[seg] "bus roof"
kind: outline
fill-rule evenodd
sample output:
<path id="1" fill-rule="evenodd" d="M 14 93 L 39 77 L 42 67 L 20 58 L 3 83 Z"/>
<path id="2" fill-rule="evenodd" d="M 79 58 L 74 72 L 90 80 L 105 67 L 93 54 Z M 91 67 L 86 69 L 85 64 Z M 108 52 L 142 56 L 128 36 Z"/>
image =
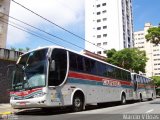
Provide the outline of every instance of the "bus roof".
<path id="1" fill-rule="evenodd" d="M 130 72 L 130 71 L 120 67 L 114 65 L 109 63 L 102 60 L 100 60 L 96 58 L 89 56 L 79 52 L 72 50 L 69 49 L 64 47 L 58 46 L 53 45 L 53 46 L 37 47 L 39 48 L 37 48 L 32 50 L 21 55 L 22 56 L 33 51 L 41 50 L 42 49 L 49 48 L 54 49 L 55 48 L 64 49 L 71 52 L 75 53 L 79 55 L 84 56 L 97 61 L 101 62 L 105 64 L 107 64 L 114 67 L 124 70 Z"/>

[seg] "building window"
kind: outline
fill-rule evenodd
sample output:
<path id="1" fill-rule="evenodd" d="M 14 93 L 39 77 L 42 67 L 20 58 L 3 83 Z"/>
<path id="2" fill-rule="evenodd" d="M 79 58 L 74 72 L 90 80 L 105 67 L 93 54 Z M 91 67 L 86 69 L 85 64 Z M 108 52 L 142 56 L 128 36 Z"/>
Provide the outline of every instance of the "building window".
<path id="1" fill-rule="evenodd" d="M 97 35 L 97 38 L 101 38 L 101 35 Z"/>
<path id="2" fill-rule="evenodd" d="M 106 21 L 107 19 L 108 18 L 103 18 L 103 21 Z"/>
<path id="3" fill-rule="evenodd" d="M 100 15 L 102 13 L 98 12 L 97 11 L 97 15 Z"/>
<path id="4" fill-rule="evenodd" d="M 101 46 L 101 43 L 97 43 L 97 46 Z"/>
<path id="5" fill-rule="evenodd" d="M 107 29 L 107 26 L 103 26 L 103 29 Z"/>
<path id="6" fill-rule="evenodd" d="M 101 27 L 97 27 L 97 30 L 101 30 Z"/>
<path id="7" fill-rule="evenodd" d="M 102 13 L 106 13 L 108 11 L 105 10 L 103 11 L 102 12 Z"/>
<path id="8" fill-rule="evenodd" d="M 101 51 L 98 51 L 97 54 L 101 54 Z"/>
<path id="9" fill-rule="evenodd" d="M 144 48 L 144 46 L 138 46 L 138 48 Z"/>
<path id="10" fill-rule="evenodd" d="M 106 3 L 102 3 L 102 6 L 106 6 Z"/>
<path id="11" fill-rule="evenodd" d="M 107 45 L 107 42 L 103 42 L 103 45 Z"/>
<path id="12" fill-rule="evenodd" d="M 97 7 L 98 9 L 100 6 L 100 4 L 98 4 Z"/>
<path id="13" fill-rule="evenodd" d="M 103 37 L 107 37 L 107 34 L 103 34 Z"/>
<path id="14" fill-rule="evenodd" d="M 155 73 L 155 75 L 160 75 L 160 73 Z"/>
<path id="15" fill-rule="evenodd" d="M 101 20 L 101 19 L 97 19 L 97 23 L 102 21 Z"/>

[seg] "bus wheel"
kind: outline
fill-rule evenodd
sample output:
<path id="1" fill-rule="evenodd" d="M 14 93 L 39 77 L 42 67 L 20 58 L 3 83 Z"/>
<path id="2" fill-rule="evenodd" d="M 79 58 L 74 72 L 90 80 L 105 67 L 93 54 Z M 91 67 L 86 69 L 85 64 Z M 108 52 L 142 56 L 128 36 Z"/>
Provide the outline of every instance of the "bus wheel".
<path id="1" fill-rule="evenodd" d="M 154 99 L 153 94 L 153 92 L 151 98 L 149 98 L 149 102 L 150 101 Z"/>
<path id="2" fill-rule="evenodd" d="M 154 100 L 154 96 L 152 92 L 152 100 Z"/>
<path id="3" fill-rule="evenodd" d="M 74 112 L 78 112 L 83 110 L 83 105 L 84 103 L 82 97 L 80 95 L 76 95 L 75 97 L 74 95 L 73 102 L 73 106 L 72 104 L 73 110 Z"/>
<path id="4" fill-rule="evenodd" d="M 143 102 L 142 94 L 140 94 L 140 102 Z"/>
<path id="5" fill-rule="evenodd" d="M 125 94 L 122 94 L 121 99 L 121 103 L 122 105 L 126 104 L 126 98 Z"/>

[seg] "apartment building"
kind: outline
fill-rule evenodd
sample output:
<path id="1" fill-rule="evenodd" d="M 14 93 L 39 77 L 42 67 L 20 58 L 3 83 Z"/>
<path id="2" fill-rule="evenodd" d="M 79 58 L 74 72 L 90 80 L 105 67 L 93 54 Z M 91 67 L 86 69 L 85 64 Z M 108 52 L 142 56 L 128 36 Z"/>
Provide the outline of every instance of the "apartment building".
<path id="1" fill-rule="evenodd" d="M 115 50 L 120 50 L 124 48 L 128 48 L 133 47 L 133 27 L 132 8 L 132 0 L 86 0 L 85 3 L 85 39 L 87 40 L 85 43 L 85 49 L 100 55 L 106 56 L 104 52 L 105 50 L 109 50 L 113 48 L 117 49 Z M 94 43 L 92 44 L 89 43 Z"/>
<path id="2" fill-rule="evenodd" d="M 143 50 L 146 51 L 146 55 L 149 60 L 148 61 L 146 64 L 146 69 L 145 67 L 146 72 L 146 76 L 150 77 L 153 76 L 160 76 L 160 45 L 157 46 L 151 43 L 146 41 L 145 36 L 148 32 L 147 32 L 149 28 L 153 27 L 157 27 L 158 26 L 154 26 L 150 23 L 145 23 L 144 27 L 145 28 L 141 31 L 134 32 L 134 36 L 135 42 L 134 40 L 135 44 L 135 47 L 141 49 L 139 50 Z"/>
<path id="3" fill-rule="evenodd" d="M 0 48 L 5 48 L 6 47 L 7 33 L 8 25 L 5 23 L 1 21 L 9 22 L 8 21 L 8 17 L 3 14 L 7 14 L 8 15 L 9 14 L 10 4 L 10 0 L 0 0 Z"/>

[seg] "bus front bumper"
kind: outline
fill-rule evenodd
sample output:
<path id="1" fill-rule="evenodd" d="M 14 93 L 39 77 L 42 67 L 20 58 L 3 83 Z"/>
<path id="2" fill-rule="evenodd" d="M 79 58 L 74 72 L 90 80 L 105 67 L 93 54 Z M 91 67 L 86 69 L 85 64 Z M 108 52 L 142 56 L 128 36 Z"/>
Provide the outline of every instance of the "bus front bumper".
<path id="1" fill-rule="evenodd" d="M 15 109 L 19 109 L 32 108 L 36 108 L 47 107 L 47 103 L 45 99 L 43 97 L 41 98 L 35 98 L 31 99 L 17 100 L 10 100 L 10 102 L 11 106 Z"/>

